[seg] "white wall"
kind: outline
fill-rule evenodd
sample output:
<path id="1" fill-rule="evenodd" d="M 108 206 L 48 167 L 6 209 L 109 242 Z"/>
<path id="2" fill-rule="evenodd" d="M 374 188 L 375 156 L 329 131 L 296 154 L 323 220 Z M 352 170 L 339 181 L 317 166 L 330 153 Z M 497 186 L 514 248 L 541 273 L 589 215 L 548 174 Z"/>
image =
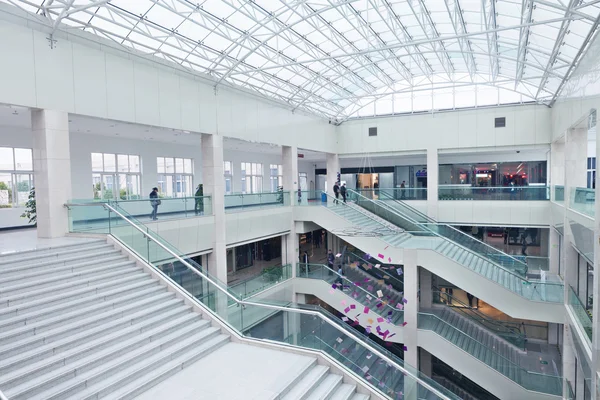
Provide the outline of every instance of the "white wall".
<path id="1" fill-rule="evenodd" d="M 549 144 L 551 136 L 551 108 L 539 105 L 502 107 L 429 114 L 413 115 L 349 121 L 338 127 L 339 152 L 344 154 L 383 153 L 401 150 L 406 151 L 425 150 L 433 145 L 440 149 L 490 148 L 505 146 Z M 494 128 L 494 117 L 506 117 L 506 128 Z M 368 127 L 378 127 L 378 137 L 368 137 Z"/>
<path id="2" fill-rule="evenodd" d="M 292 112 L 286 104 L 260 98 L 242 89 L 228 89 L 222 85 L 215 94 L 213 77 L 192 72 L 176 64 L 152 57 L 137 55 L 113 42 L 79 30 L 70 30 L 68 35 L 61 31 L 55 32 L 56 48 L 50 49 L 47 39 L 47 27 L 34 17 L 13 6 L 0 3 L 0 53 L 8 55 L 0 64 L 0 103 L 59 110 L 77 114 L 176 129 L 234 137 L 247 140 L 296 146 L 308 149 L 334 151 L 336 147 L 335 127 L 324 119 Z"/>

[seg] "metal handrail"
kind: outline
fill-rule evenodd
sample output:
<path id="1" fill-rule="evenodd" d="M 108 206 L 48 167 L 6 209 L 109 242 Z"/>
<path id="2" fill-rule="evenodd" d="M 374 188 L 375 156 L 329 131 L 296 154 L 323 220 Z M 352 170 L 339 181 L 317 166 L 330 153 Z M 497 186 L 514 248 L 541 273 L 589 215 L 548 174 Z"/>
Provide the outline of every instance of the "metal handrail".
<path id="1" fill-rule="evenodd" d="M 105 203 L 100 203 L 103 207 L 108 209 L 126 221 L 147 238 L 152 241 L 184 265 L 194 273 L 212 284 L 220 291 L 240 306 L 253 306 L 280 311 L 288 312 L 292 310 L 301 314 L 305 314 L 321 318 L 325 322 L 362 345 L 374 354 L 396 368 L 414 379 L 421 385 L 442 399 L 447 399 L 449 398 L 417 376 L 399 365 L 385 354 L 369 344 L 364 342 L 359 336 L 349 331 L 342 328 L 338 325 L 333 323 L 319 312 L 279 306 L 270 304 L 257 303 L 240 300 L 224 289 L 211 278 L 194 268 L 185 260 L 151 235 L 132 222 L 120 212 L 109 204 Z M 204 305 L 200 303 L 209 313 L 230 327 L 230 324 Z M 65 204 L 68 208 L 77 204 Z M 149 261 L 148 265 L 153 265 Z"/>
<path id="2" fill-rule="evenodd" d="M 1 390 L 0 392 L 0 400 L 8 400 L 8 399 L 2 392 Z"/>
<path id="3" fill-rule="evenodd" d="M 375 219 L 371 215 L 367 213 L 359 207 L 358 208 L 352 207 L 346 203 L 343 202 L 343 200 L 338 199 L 334 197 L 327 193 L 323 192 L 323 193 L 327 194 L 325 195 L 332 200 L 338 202 L 335 204 L 343 204 L 343 206 L 348 207 L 353 210 L 358 212 L 363 215 L 367 217 L 382 227 L 389 230 L 392 230 L 392 228 L 379 221 Z M 405 230 L 394 226 L 398 231 L 403 231 Z M 348 189 L 349 192 L 352 192 L 352 189 Z M 388 223 L 392 226 L 394 224 Z"/>
<path id="4" fill-rule="evenodd" d="M 383 205 L 373 202 L 377 205 L 403 218 L 409 219 L 409 223 L 410 222 L 417 225 L 422 226 L 430 233 L 444 240 L 452 242 L 455 245 L 460 247 L 468 252 L 473 254 L 479 257 L 482 257 L 482 255 L 473 250 L 450 239 L 438 233 L 433 230 L 426 227 L 426 224 L 415 222 L 396 210 L 386 205 Z M 523 281 L 528 281 L 528 279 L 517 274 L 504 267 L 492 260 L 486 257 L 486 261 L 491 263 L 499 268 Z M 368 201 L 374 202 L 354 191 L 352 192 Z M 496 251 L 502 253 L 498 249 L 492 248 Z M 465 235 L 464 232 L 457 231 Z M 443 224 L 437 224 L 440 225 L 445 225 Z M 485 246 L 492 247 L 487 245 Z M 520 261 L 517 262 L 521 263 Z"/>
<path id="5" fill-rule="evenodd" d="M 400 203 L 403 206 L 407 208 L 412 212 L 414 212 L 422 216 L 429 221 L 430 224 L 440 225 L 451 229 L 462 235 L 467 236 L 471 240 L 475 241 L 481 244 L 490 249 L 494 252 L 500 253 L 514 260 L 515 262 L 523 264 L 524 266 L 528 266 L 527 265 L 509 254 L 503 252 L 484 242 L 479 240 L 452 226 L 448 224 L 441 223 L 429 217 L 417 210 L 395 199 L 391 198 L 392 201 Z M 416 224 L 423 226 L 428 224 L 424 224 L 414 220 L 408 216 L 391 207 L 394 210 L 399 213 L 410 221 Z M 390 196 L 384 192 L 383 195 L 389 198 Z"/>

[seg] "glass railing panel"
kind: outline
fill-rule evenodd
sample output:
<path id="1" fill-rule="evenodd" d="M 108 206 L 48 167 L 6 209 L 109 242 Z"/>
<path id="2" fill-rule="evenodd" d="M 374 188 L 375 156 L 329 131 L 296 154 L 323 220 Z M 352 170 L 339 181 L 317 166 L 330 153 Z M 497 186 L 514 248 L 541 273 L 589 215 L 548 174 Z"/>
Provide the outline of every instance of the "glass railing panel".
<path id="1" fill-rule="evenodd" d="M 582 188 L 578 187 L 576 188 L 571 188 L 571 194 L 569 208 L 589 216 L 594 217 L 595 215 L 595 189 Z"/>
<path id="2" fill-rule="evenodd" d="M 233 212 L 247 209 L 256 208 L 287 206 L 291 205 L 290 191 L 279 191 L 277 192 L 253 193 L 248 193 L 244 194 L 240 193 L 235 193 L 224 196 L 225 208 L 226 212 Z"/>
<path id="3" fill-rule="evenodd" d="M 390 191 L 389 189 L 382 189 L 380 193 L 379 199 L 385 202 L 389 206 L 408 218 L 416 222 L 423 223 L 433 223 L 438 222 L 430 218 L 423 213 L 410 206 L 402 201 L 402 199 L 399 199 L 395 190 Z"/>
<path id="4" fill-rule="evenodd" d="M 439 200 L 489 200 L 522 201 L 538 201 L 549 200 L 549 196 L 550 192 L 548 187 L 544 186 L 512 186 L 490 187 L 474 187 L 470 185 L 438 185 L 438 196 Z"/>
<path id="5" fill-rule="evenodd" d="M 358 267 L 354 264 L 344 266 L 345 272 L 341 277 L 338 273 L 324 265 L 299 263 L 297 266 L 297 277 L 303 278 L 323 280 L 332 285 L 332 290 L 341 290 L 348 296 L 352 298 L 363 306 L 368 308 L 379 315 L 390 323 L 397 325 L 401 325 L 404 321 L 403 311 L 398 308 L 398 304 L 402 302 L 402 298 L 398 296 L 389 296 L 384 292 L 384 288 L 388 285 L 382 277 L 382 279 L 372 278 L 356 278 L 357 280 L 348 279 L 346 274 L 350 274 L 352 269 Z"/>
<path id="6" fill-rule="evenodd" d="M 146 219 L 150 220 L 153 209 L 153 205 L 158 201 L 156 217 L 160 220 L 169 219 L 176 219 L 207 215 L 212 215 L 212 201 L 210 196 L 205 196 L 201 197 L 162 198 L 154 199 L 130 200 L 109 201 L 110 204 L 116 204 L 130 215 L 142 220 Z"/>
<path id="7" fill-rule="evenodd" d="M 576 319 L 580 326 L 584 331 L 591 343 L 592 339 L 592 320 L 585 307 L 577 295 L 572 287 L 569 287 L 569 292 L 568 303 L 576 318 Z"/>
<path id="8" fill-rule="evenodd" d="M 529 390 L 558 396 L 562 396 L 562 377 L 529 372 L 484 344 L 480 342 L 434 315 L 425 313 L 419 313 L 418 320 L 418 329 L 430 330 L 435 332 L 447 340 L 470 354 L 492 368 Z"/>
<path id="9" fill-rule="evenodd" d="M 291 278 L 291 264 L 280 266 L 276 266 L 263 269 L 261 273 L 242 282 L 235 283 L 229 287 L 231 291 L 239 296 L 239 298 L 244 299 L 254 295 L 268 288 Z"/>
<path id="10" fill-rule="evenodd" d="M 564 203 L 564 186 L 560 185 L 555 185 L 553 186 L 554 190 L 554 201 L 560 203 Z"/>
<path id="11" fill-rule="evenodd" d="M 389 188 L 367 189 L 354 189 L 359 193 L 367 198 L 374 200 L 381 199 L 385 196 L 395 200 L 427 200 L 427 188 L 410 188 Z"/>
<path id="12" fill-rule="evenodd" d="M 84 233 L 105 234 L 109 233 L 109 210 L 99 204 L 97 205 L 68 207 L 69 232 Z"/>
<path id="13" fill-rule="evenodd" d="M 527 340 L 522 325 L 518 323 L 512 323 L 508 321 L 495 320 L 477 310 L 472 308 L 447 292 L 442 292 L 438 290 L 433 290 L 433 302 L 436 304 L 442 304 L 451 308 L 456 312 L 484 328 L 493 334 L 498 336 L 518 347 L 524 350 Z"/>

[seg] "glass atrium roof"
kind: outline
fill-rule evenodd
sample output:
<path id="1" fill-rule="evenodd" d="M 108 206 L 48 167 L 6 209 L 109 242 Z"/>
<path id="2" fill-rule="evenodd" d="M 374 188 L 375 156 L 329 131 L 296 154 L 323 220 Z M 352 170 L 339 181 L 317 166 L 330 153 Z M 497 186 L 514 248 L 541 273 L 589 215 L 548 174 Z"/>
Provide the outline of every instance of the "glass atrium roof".
<path id="1" fill-rule="evenodd" d="M 600 10 L 600 0 L 194 0 L 0 0 L 44 16 L 59 30 L 60 23 L 85 30 L 115 41 L 120 44 L 182 65 L 187 68 L 211 75 L 218 85 L 239 85 L 289 104 L 291 109 L 300 109 L 341 122 L 348 118 L 527 102 L 552 104 L 588 46 L 597 29 Z"/>

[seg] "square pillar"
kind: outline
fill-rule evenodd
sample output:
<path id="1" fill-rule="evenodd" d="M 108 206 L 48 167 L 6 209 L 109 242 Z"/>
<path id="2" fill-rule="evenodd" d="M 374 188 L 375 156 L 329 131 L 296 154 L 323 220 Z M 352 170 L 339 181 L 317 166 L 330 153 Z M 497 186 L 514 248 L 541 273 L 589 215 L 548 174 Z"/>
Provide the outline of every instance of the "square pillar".
<path id="1" fill-rule="evenodd" d="M 561 238 L 559 233 L 555 229 L 551 227 L 549 230 L 549 247 L 548 251 L 549 263 L 549 273 L 553 275 L 558 275 L 559 269 L 559 264 L 560 242 Z"/>
<path id="2" fill-rule="evenodd" d="M 427 215 L 432 218 L 438 220 L 438 193 L 439 173 L 438 152 L 438 148 L 429 148 L 427 151 Z"/>
<path id="3" fill-rule="evenodd" d="M 224 203 L 224 196 L 225 190 L 223 164 L 223 137 L 218 135 L 202 134 L 201 142 L 202 156 L 202 172 L 204 195 L 211 196 L 212 206 L 215 222 L 213 246 L 213 250 L 209 255 L 209 272 L 223 283 L 227 283 L 227 266 L 226 243 L 226 225 Z"/>
<path id="4" fill-rule="evenodd" d="M 294 146 L 282 146 L 283 192 L 290 192 L 290 204 L 297 204 L 298 198 L 297 193 L 299 185 L 298 182 L 298 149 Z M 282 264 L 291 264 L 292 268 L 292 277 L 296 277 L 296 266 L 298 261 L 299 251 L 298 239 L 295 227 L 295 221 L 291 218 L 289 227 L 290 232 L 282 238 L 282 246 L 286 246 L 282 250 Z"/>
<path id="5" fill-rule="evenodd" d="M 419 270 L 417 264 L 417 250 L 404 248 L 404 265 L 403 269 L 404 287 L 404 296 L 407 301 L 404 308 L 404 321 L 407 325 L 403 327 L 404 333 L 404 344 L 407 349 L 404 355 L 404 362 L 416 368 L 418 367 L 417 340 L 418 295 L 418 288 Z"/>
<path id="6" fill-rule="evenodd" d="M 600 392 L 598 385 L 597 375 L 600 371 L 600 307 L 598 302 L 600 301 L 600 210 L 600 174 L 596 173 L 595 192 L 596 197 L 595 206 L 596 217 L 594 223 L 594 267 L 593 286 L 590 291 L 593 297 L 594 305 L 592 313 L 593 324 L 592 329 L 592 372 L 593 378 L 591 384 L 591 388 L 592 396 Z M 600 159 L 600 142 L 596 133 L 596 147 L 595 152 L 597 163 Z"/>
<path id="7" fill-rule="evenodd" d="M 63 111 L 43 110 L 32 110 L 34 186 L 36 191 L 37 235 L 41 238 L 50 238 L 63 237 L 69 230 L 68 218 L 68 211 L 64 206 L 71 198 L 71 173 L 68 113 Z"/>
<path id="8" fill-rule="evenodd" d="M 337 175 L 340 171 L 339 158 L 338 154 L 327 153 L 327 164 L 326 168 L 327 174 L 327 193 L 332 196 L 334 196 L 333 187 L 337 180 Z"/>
<path id="9" fill-rule="evenodd" d="M 419 309 L 428 309 L 432 308 L 432 273 L 424 268 L 420 267 L 419 268 Z"/>

